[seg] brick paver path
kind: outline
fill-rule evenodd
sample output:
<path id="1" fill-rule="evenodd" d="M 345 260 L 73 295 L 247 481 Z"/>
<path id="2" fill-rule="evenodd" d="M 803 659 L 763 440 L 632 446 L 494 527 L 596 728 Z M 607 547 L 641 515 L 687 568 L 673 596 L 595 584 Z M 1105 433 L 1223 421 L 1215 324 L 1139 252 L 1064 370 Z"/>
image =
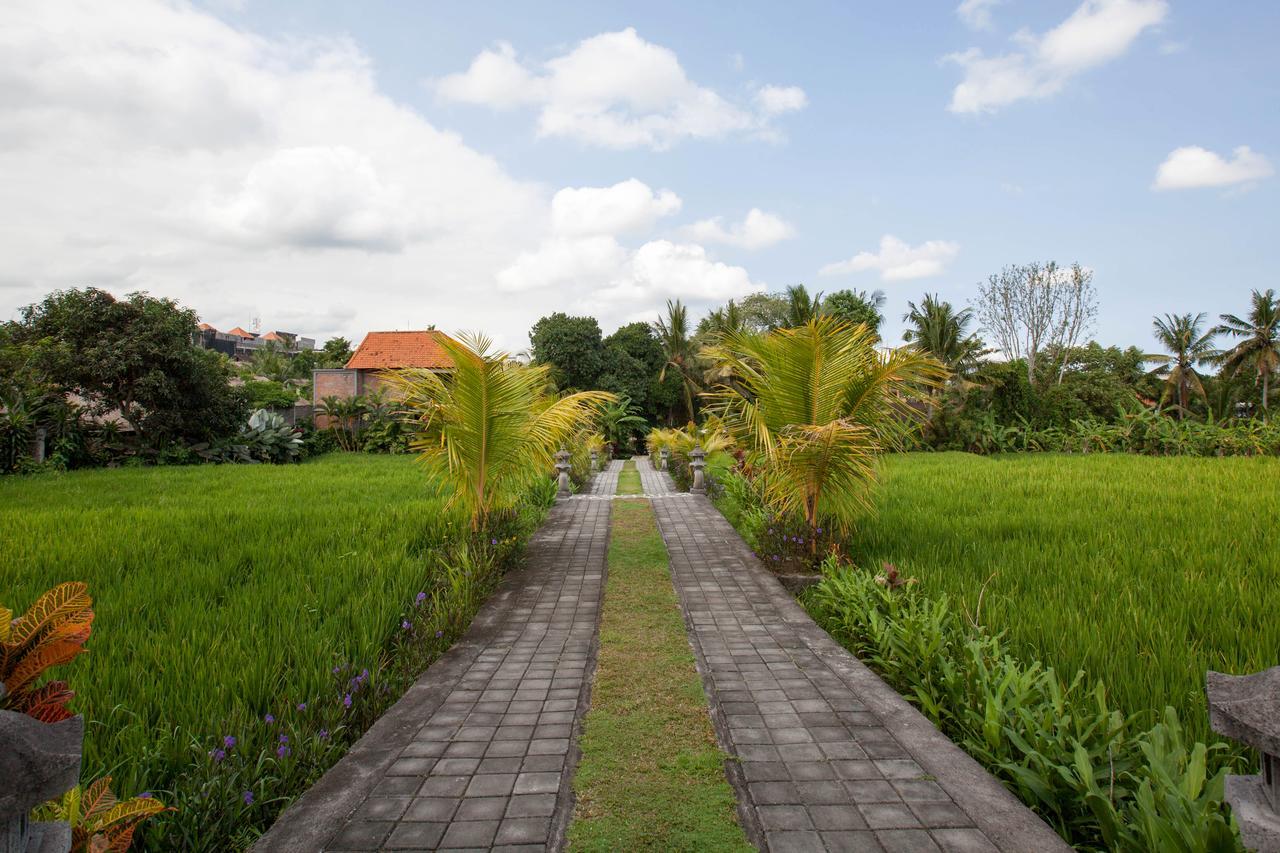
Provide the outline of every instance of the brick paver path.
<path id="1" fill-rule="evenodd" d="M 611 508 L 607 500 L 560 501 L 530 543 L 526 568 L 511 574 L 481 611 L 466 636 L 435 664 L 324 778 L 286 812 L 255 849 L 270 851 L 416 850 L 498 848 L 539 850 L 560 848 L 572 810 L 571 780 L 578 758 L 576 741 L 593 674 Z M 614 462 L 596 481 L 597 488 L 613 490 L 622 462 Z"/>
<path id="2" fill-rule="evenodd" d="M 1059 837 L 906 702 L 812 622 L 705 497 L 691 496 L 685 501 L 653 501 L 653 509 L 669 553 L 672 572 L 722 747 L 739 760 L 726 766 L 739 795 L 739 812 L 749 837 L 762 848 L 775 851 L 807 850 L 920 851 L 1068 850 Z M 670 477 L 637 458 L 645 492 L 670 491 Z"/>

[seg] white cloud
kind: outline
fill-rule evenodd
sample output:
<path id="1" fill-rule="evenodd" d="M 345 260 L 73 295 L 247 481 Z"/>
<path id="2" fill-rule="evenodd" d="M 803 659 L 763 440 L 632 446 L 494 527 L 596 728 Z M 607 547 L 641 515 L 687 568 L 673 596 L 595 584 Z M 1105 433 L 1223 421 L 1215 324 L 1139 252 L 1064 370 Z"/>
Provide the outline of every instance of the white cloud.
<path id="1" fill-rule="evenodd" d="M 992 10 L 1005 0 L 963 0 L 956 9 L 956 13 L 967 26 L 976 30 L 989 30 L 992 26 Z"/>
<path id="2" fill-rule="evenodd" d="M 764 87 L 778 93 L 765 96 L 771 106 L 784 108 L 772 111 L 763 104 L 755 112 L 689 80 L 674 51 L 644 40 L 630 27 L 622 31 L 603 33 L 584 40 L 571 50 L 544 63 L 536 71 L 520 61 L 511 45 L 504 42 L 479 54 L 465 72 L 453 73 L 433 82 L 436 93 L 443 99 L 504 109 L 528 104 L 539 108 L 538 129 L 539 137 L 562 137 L 610 148 L 648 147 L 659 151 L 684 139 L 709 139 L 744 133 L 767 137 L 776 135 L 769 122 L 777 112 L 802 108 L 805 93 L 796 88 Z"/>
<path id="3" fill-rule="evenodd" d="M 959 253 L 959 244 L 951 241 L 929 241 L 914 247 L 891 235 L 886 235 L 881 238 L 878 252 L 861 251 L 848 260 L 825 265 L 819 270 L 820 275 L 827 276 L 878 270 L 883 281 L 906 280 L 936 276 L 944 273 L 946 265 Z"/>
<path id="4" fill-rule="evenodd" d="M 701 220 L 686 227 L 683 232 L 691 238 L 700 242 L 729 244 L 747 249 L 758 249 L 768 247 L 794 236 L 796 231 L 793 226 L 778 216 L 752 207 L 742 222 L 726 228 L 721 217 Z"/>
<path id="5" fill-rule="evenodd" d="M 784 87 L 771 85 L 762 86 L 756 93 L 755 99 L 758 106 L 763 114 L 772 116 L 800 110 L 806 107 L 808 103 L 807 95 L 801 87 L 793 86 Z"/>
<path id="6" fill-rule="evenodd" d="M 1240 146 L 1234 149 L 1232 158 L 1229 160 L 1214 152 L 1198 146 L 1179 147 L 1171 152 L 1158 168 L 1153 189 L 1164 190 L 1231 186 L 1266 179 L 1274 174 L 1274 169 L 1266 157 L 1254 151 L 1248 146 Z"/>
<path id="7" fill-rule="evenodd" d="M 200 8 L 157 0 L 126 0 L 106 5 L 88 0 L 11 0 L 0 36 L 0 180 L 8 213 L 0 230 L 0 320 L 56 288 L 95 285 L 119 294 L 140 290 L 175 298 L 221 329 L 252 321 L 320 338 L 341 334 L 357 340 L 368 330 L 437 326 L 446 330 L 483 329 L 511 350 L 523 349 L 530 323 L 553 310 L 592 312 L 604 327 L 657 314 L 665 298 L 678 296 L 699 307 L 763 288 L 743 267 L 720 262 L 695 243 L 651 239 L 646 233 L 682 207 L 678 194 L 631 179 L 604 187 L 571 187 L 554 194 L 521 179 L 379 90 L 371 60 L 347 39 L 293 37 L 275 40 L 226 25 Z M 533 102 L 550 70 L 524 78 L 498 62 L 487 74 L 520 102 Z"/>
<path id="8" fill-rule="evenodd" d="M 991 112 L 1020 100 L 1049 97 L 1060 92 L 1073 77 L 1120 57 L 1143 32 L 1160 24 L 1169 12 L 1166 0 L 1085 0 L 1065 21 L 1042 35 L 1021 31 L 1013 37 L 1020 49 L 989 58 L 978 47 L 944 57 L 964 69 L 964 79 L 954 89 L 949 109 L 958 113 Z"/>
<path id="9" fill-rule="evenodd" d="M 674 192 L 664 189 L 657 193 L 641 181 L 633 178 L 608 187 L 563 188 L 553 196 L 551 208 L 553 228 L 557 234 L 567 236 L 581 236 L 595 234 L 616 234 L 649 230 L 659 218 L 678 212 L 682 204 L 681 200 Z"/>

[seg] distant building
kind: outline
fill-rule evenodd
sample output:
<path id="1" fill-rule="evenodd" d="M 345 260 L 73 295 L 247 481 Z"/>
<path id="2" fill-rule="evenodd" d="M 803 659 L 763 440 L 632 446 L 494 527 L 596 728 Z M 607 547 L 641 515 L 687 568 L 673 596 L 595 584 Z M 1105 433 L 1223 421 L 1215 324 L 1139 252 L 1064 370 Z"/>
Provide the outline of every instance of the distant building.
<path id="1" fill-rule="evenodd" d="M 348 399 L 369 393 L 379 386 L 385 373 L 409 368 L 424 369 L 443 373 L 453 371 L 454 364 L 440 342 L 450 338 L 442 332 L 432 329 L 417 331 L 384 331 L 368 333 L 345 366 L 337 369 L 318 369 L 313 371 L 313 405 L 318 406 L 325 397 Z M 323 416 L 317 416 L 317 426 L 327 426 Z"/>
<path id="2" fill-rule="evenodd" d="M 221 352 L 231 358 L 241 361 L 250 360 L 255 352 L 265 347 L 273 345 L 282 352 L 289 354 L 295 354 L 316 349 L 316 341 L 312 338 L 302 337 L 294 333 L 275 330 L 260 335 L 237 326 L 225 332 L 220 331 L 206 323 L 200 323 L 194 336 L 194 340 L 197 346 Z"/>

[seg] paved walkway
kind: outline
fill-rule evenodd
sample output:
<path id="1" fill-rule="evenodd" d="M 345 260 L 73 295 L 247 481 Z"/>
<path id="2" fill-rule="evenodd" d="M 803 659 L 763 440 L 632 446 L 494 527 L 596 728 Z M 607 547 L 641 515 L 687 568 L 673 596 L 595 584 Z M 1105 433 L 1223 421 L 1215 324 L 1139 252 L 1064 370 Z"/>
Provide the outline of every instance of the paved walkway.
<path id="1" fill-rule="evenodd" d="M 572 812 L 572 776 L 578 760 L 577 737 L 589 697 L 594 667 L 611 509 L 609 501 L 558 502 L 529 545 L 526 567 L 509 575 L 480 612 L 466 636 L 432 667 L 323 778 L 290 808 L 254 848 L 263 851 L 491 849 L 559 849 Z M 592 487 L 612 491 L 623 463 L 617 461 L 596 479 Z"/>
<path id="2" fill-rule="evenodd" d="M 739 797 L 739 812 L 750 840 L 770 851 L 830 850 L 887 851 L 1067 851 L 1060 838 L 909 704 L 813 623 L 705 497 L 692 495 L 687 501 L 654 501 L 653 508 L 670 556 L 672 572 L 722 748 L 739 760 L 726 766 Z M 638 458 L 644 491 L 659 493 L 673 489 L 669 476 Z"/>

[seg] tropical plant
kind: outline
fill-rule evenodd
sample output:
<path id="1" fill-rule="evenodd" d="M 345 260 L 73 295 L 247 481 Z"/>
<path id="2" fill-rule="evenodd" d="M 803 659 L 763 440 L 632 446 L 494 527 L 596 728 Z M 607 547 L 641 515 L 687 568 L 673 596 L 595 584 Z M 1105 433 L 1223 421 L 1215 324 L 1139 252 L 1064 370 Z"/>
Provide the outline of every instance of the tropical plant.
<path id="1" fill-rule="evenodd" d="M 629 396 L 621 395 L 614 401 L 603 406 L 600 411 L 600 424 L 606 440 L 618 448 L 629 442 L 629 438 L 635 430 L 644 426 L 646 422 L 638 413 L 638 408 L 633 405 Z"/>
<path id="2" fill-rule="evenodd" d="M 785 292 L 786 304 L 786 328 L 796 328 L 802 326 L 822 314 L 823 294 L 819 292 L 811 297 L 803 284 L 788 286 Z"/>
<path id="3" fill-rule="evenodd" d="M 864 290 L 839 290 L 827 295 L 822 304 L 822 313 L 835 317 L 851 324 L 864 323 L 878 331 L 883 318 L 882 312 L 887 300 L 883 291 L 876 290 L 869 293 Z"/>
<path id="4" fill-rule="evenodd" d="M 1280 367 L 1280 305 L 1272 288 L 1265 292 L 1253 291 L 1250 312 L 1245 320 L 1234 314 L 1220 314 L 1222 323 L 1215 328 L 1215 332 L 1242 339 L 1236 346 L 1223 353 L 1221 359 L 1224 371 L 1234 375 L 1249 368 L 1256 374 L 1256 380 L 1261 387 L 1262 403 L 1265 419 L 1269 412 L 1270 384 L 1271 377 Z"/>
<path id="5" fill-rule="evenodd" d="M 329 421 L 328 428 L 332 430 L 341 450 L 349 452 L 358 449 L 358 434 L 360 423 L 366 411 L 366 404 L 363 397 L 342 398 L 336 395 L 330 395 L 323 398 L 317 408 L 317 414 L 327 417 Z"/>
<path id="6" fill-rule="evenodd" d="M 1210 361 L 1218 354 L 1212 343 L 1216 333 L 1214 329 L 1204 330 L 1203 325 L 1206 316 L 1203 312 L 1198 314 L 1167 315 L 1153 319 L 1153 332 L 1156 338 L 1171 354 L 1147 354 L 1146 359 L 1160 365 L 1152 372 L 1164 379 L 1165 388 L 1160 401 L 1161 405 L 1172 396 L 1176 396 L 1179 420 L 1186 417 L 1191 392 L 1207 402 L 1205 391 L 1200 377 L 1195 370 L 1196 365 Z"/>
<path id="7" fill-rule="evenodd" d="M 735 376 L 733 385 L 721 384 L 707 395 L 726 429 L 746 452 L 748 463 L 762 472 L 766 500 L 779 515 L 802 517 L 812 532 L 825 522 L 846 530 L 869 505 L 869 491 L 876 478 L 876 460 L 883 451 L 903 447 L 905 438 L 921 419 L 922 411 L 915 404 L 946 377 L 945 367 L 911 348 L 880 354 L 877 334 L 865 325 L 852 326 L 832 317 L 817 317 L 798 328 L 777 330 L 766 334 L 732 333 L 704 351 L 706 357 Z"/>
<path id="8" fill-rule="evenodd" d="M 130 848 L 134 833 L 142 821 L 165 810 L 161 802 L 151 796 L 139 796 L 121 802 L 110 790 L 110 777 L 102 777 L 85 788 L 78 785 L 66 792 L 61 798 L 42 805 L 33 812 L 35 820 L 68 822 L 72 830 L 71 853 L 124 853 Z"/>
<path id="9" fill-rule="evenodd" d="M 92 600 L 84 583 L 71 582 L 61 584 L 42 594 L 20 619 L 12 620 L 12 611 L 0 605 L 0 682 L 4 689 L 0 693 L 0 708 L 23 713 L 48 724 L 72 717 L 66 705 L 74 695 L 64 681 L 55 680 L 40 684 L 39 680 L 50 668 L 69 662 L 85 651 L 83 647 L 90 634 L 93 619 Z"/>
<path id="10" fill-rule="evenodd" d="M 687 309 L 679 300 L 667 301 L 667 315 L 655 321 L 654 328 L 666 361 L 659 375 L 659 381 L 664 381 L 669 368 L 675 369 L 682 382 L 686 411 L 689 421 L 695 418 L 694 396 L 698 393 L 699 387 L 696 377 L 697 349 L 690 331 Z"/>
<path id="11" fill-rule="evenodd" d="M 968 330 L 973 320 L 972 308 L 956 311 L 949 302 L 942 300 L 935 294 L 925 294 L 919 306 L 910 301 L 902 319 L 908 326 L 903 333 L 903 340 L 914 345 L 949 369 L 956 380 L 961 381 L 976 367 L 984 350 L 983 342 Z"/>
<path id="12" fill-rule="evenodd" d="M 602 407 L 617 400 L 616 395 L 599 391 L 581 391 L 558 398 L 547 393 L 548 365 L 523 366 L 504 353 L 492 351 L 492 342 L 482 335 L 464 335 L 458 340 L 442 337 L 440 343 L 456 365 L 448 379 L 428 370 L 404 370 L 388 378 L 400 394 L 402 410 L 409 416 L 410 447 L 441 476 L 433 480 L 450 505 L 459 504 L 468 512 L 473 530 L 483 530 L 493 512 L 514 508 L 529 488 L 552 470 L 554 455 L 567 438 L 598 414 Z"/>

